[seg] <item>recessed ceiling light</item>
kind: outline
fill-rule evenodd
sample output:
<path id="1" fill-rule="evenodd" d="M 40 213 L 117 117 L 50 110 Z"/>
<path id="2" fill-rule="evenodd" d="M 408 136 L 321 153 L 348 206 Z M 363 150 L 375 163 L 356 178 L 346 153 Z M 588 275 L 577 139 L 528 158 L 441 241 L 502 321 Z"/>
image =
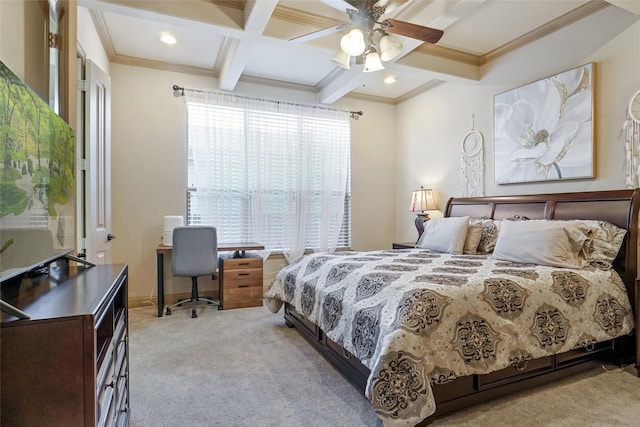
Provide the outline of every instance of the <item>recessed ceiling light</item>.
<path id="1" fill-rule="evenodd" d="M 384 83 L 388 84 L 392 84 L 396 82 L 396 80 L 395 76 L 391 75 L 389 75 L 384 79 Z"/>
<path id="2" fill-rule="evenodd" d="M 163 33 L 160 38 L 161 41 L 166 44 L 170 44 L 171 45 L 176 43 L 176 38 L 172 35 L 167 33 Z"/>

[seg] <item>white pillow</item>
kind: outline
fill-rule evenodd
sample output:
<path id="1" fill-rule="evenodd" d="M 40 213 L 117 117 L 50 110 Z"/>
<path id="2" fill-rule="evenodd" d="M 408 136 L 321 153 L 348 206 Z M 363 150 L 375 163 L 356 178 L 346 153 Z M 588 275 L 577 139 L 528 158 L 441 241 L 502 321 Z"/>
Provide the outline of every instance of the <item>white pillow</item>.
<path id="1" fill-rule="evenodd" d="M 424 231 L 417 243 L 416 247 L 427 249 L 438 252 L 462 254 L 469 224 L 469 216 L 466 217 L 451 217 L 432 219 L 424 223 Z"/>
<path id="2" fill-rule="evenodd" d="M 563 221 L 554 221 L 503 221 L 500 230 L 492 258 L 516 262 L 571 268 L 582 268 L 589 263 L 583 255 L 586 247 L 590 245 L 591 241 L 588 235 L 589 230 L 579 224 Z"/>
<path id="3" fill-rule="evenodd" d="M 470 221 L 468 227 L 467 233 L 464 245 L 463 252 L 465 254 L 476 254 L 482 235 L 482 222 L 478 221 Z"/>

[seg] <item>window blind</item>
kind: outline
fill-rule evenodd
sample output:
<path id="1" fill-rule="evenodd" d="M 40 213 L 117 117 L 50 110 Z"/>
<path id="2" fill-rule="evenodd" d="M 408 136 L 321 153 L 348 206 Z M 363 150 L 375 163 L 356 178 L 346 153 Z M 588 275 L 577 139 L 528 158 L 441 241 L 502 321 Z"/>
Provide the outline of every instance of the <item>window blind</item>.
<path id="1" fill-rule="evenodd" d="M 187 224 L 192 225 L 206 224 L 217 226 L 219 242 L 259 242 L 269 250 L 315 249 L 351 247 L 350 142 L 350 126 L 348 112 L 337 110 L 259 100 L 253 100 L 220 93 L 212 99 L 187 98 L 188 124 L 188 181 Z"/>

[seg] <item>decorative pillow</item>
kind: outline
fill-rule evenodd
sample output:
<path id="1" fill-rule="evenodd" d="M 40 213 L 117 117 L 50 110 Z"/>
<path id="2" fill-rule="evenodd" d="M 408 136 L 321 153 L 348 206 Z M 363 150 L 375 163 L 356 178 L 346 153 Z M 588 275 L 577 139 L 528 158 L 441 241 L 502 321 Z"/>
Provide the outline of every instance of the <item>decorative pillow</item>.
<path id="1" fill-rule="evenodd" d="M 498 236 L 500 228 L 500 221 L 489 219 L 482 219 L 480 220 L 482 227 L 481 238 L 477 248 L 477 253 L 491 253 L 494 249 Z"/>
<path id="2" fill-rule="evenodd" d="M 482 236 L 482 223 L 479 221 L 470 221 L 468 226 L 467 233 L 463 249 L 463 254 L 476 254 L 479 243 Z"/>
<path id="3" fill-rule="evenodd" d="M 442 218 L 432 219 L 424 223 L 424 231 L 417 243 L 415 247 L 427 249 L 437 252 L 444 252 L 448 253 L 461 254 L 463 250 L 469 223 L 469 217 L 448 217 Z"/>
<path id="4" fill-rule="evenodd" d="M 587 259 L 592 266 L 601 269 L 608 269 L 612 268 L 612 264 L 617 256 L 625 237 L 626 230 L 608 222 L 599 220 L 575 220 L 595 230 L 591 236 L 592 242 L 587 254 Z"/>
<path id="5" fill-rule="evenodd" d="M 521 221 L 530 220 L 530 218 L 517 214 L 515 214 L 510 217 L 506 218 L 506 220 L 513 221 Z"/>
<path id="6" fill-rule="evenodd" d="M 503 221 L 501 227 L 492 257 L 496 259 L 525 263 L 571 268 L 582 268 L 589 263 L 582 255 L 591 242 L 588 231 L 582 224 L 565 221 Z"/>

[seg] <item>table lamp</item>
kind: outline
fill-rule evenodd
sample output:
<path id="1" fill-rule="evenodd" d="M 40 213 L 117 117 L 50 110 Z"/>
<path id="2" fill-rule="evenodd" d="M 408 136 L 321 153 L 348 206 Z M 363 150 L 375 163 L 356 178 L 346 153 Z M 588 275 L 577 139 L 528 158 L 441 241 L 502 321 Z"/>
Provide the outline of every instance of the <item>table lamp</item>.
<path id="1" fill-rule="evenodd" d="M 437 210 L 438 208 L 433 197 L 433 193 L 431 189 L 425 189 L 422 185 L 420 189 L 412 192 L 410 211 L 413 212 L 417 212 L 417 216 L 415 220 L 415 225 L 418 231 L 419 236 L 423 233 L 424 229 L 423 223 L 430 219 L 429 214 L 425 211 L 432 210 Z"/>

